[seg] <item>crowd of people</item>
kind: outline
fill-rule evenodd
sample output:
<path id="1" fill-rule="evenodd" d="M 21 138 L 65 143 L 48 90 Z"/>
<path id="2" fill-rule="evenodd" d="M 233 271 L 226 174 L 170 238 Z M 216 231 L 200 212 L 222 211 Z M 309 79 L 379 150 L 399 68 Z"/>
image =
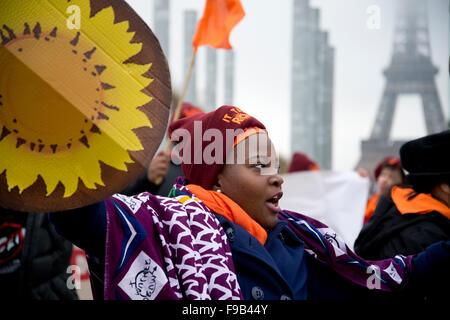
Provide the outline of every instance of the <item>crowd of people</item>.
<path id="1" fill-rule="evenodd" d="M 182 148 L 166 149 L 157 153 L 146 171 L 124 191 L 95 204 L 73 210 L 42 215 L 1 210 L 0 218 L 0 296 L 35 299 L 77 299 L 76 291 L 67 287 L 68 269 L 72 243 L 86 251 L 89 264 L 94 299 L 283 299 L 309 300 L 328 299 L 378 299 L 395 298 L 438 299 L 450 283 L 450 222 L 450 130 L 413 140 L 403 145 L 399 157 L 383 158 L 374 171 L 376 192 L 370 196 L 364 216 L 364 224 L 352 250 L 327 226 L 298 212 L 285 211 L 279 206 L 283 182 L 275 149 L 265 126 L 260 121 L 235 106 L 223 106 L 209 113 L 184 102 L 179 119 L 171 121 L 168 131 L 174 145 Z M 235 134 L 231 144 L 216 135 L 213 149 L 210 140 L 180 139 L 180 133 L 194 133 L 196 123 L 201 125 L 202 137 L 209 132 L 226 136 L 227 130 L 234 130 Z M 288 171 L 320 170 L 319 166 L 305 154 L 297 151 L 292 158 Z M 199 146 L 202 155 L 209 153 L 215 160 L 195 159 Z"/>

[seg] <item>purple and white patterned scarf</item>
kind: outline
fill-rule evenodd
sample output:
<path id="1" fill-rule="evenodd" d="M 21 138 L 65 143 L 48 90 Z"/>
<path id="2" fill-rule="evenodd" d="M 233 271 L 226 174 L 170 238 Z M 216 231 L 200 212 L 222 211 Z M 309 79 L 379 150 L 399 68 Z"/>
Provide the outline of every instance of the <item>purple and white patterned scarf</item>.
<path id="1" fill-rule="evenodd" d="M 203 300 L 242 299 L 242 295 L 238 284 L 226 235 L 215 216 L 196 197 L 181 196 L 170 198 L 155 196 L 148 193 L 144 193 L 131 197 L 117 194 L 107 199 L 107 241 L 105 257 L 105 299 L 136 299 L 140 300 L 161 299 L 198 299 Z"/>

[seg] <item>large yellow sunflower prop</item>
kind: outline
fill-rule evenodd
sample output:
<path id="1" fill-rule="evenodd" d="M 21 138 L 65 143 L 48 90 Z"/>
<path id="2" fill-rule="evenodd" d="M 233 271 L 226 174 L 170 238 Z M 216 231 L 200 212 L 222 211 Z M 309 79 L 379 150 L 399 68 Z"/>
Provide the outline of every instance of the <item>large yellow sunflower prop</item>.
<path id="1" fill-rule="evenodd" d="M 0 8 L 0 203 L 4 206 L 20 210 L 51 211 L 75 207 L 97 201 L 124 187 L 144 169 L 162 138 L 170 103 L 170 81 L 167 64 L 157 41 L 140 19 L 124 2 L 116 1 L 114 8 L 106 1 L 76 0 L 72 1 L 52 0 L 20 1 L 14 0 L 1 0 Z M 154 63 L 158 64 L 158 69 L 163 69 L 162 76 L 150 73 Z M 151 139 L 144 145 L 145 137 L 139 137 L 139 132 L 150 135 Z M 70 19 L 78 19 L 79 29 L 72 24 Z M 132 60 L 142 54 L 138 64 Z M 140 42 L 133 41 L 137 31 Z M 151 49 L 143 49 L 145 42 Z M 157 82 L 153 91 L 152 87 L 153 81 Z M 70 16 L 74 11 L 79 17 Z M 152 111 L 156 123 L 152 123 Z M 135 31 L 131 31 L 133 22 Z"/>

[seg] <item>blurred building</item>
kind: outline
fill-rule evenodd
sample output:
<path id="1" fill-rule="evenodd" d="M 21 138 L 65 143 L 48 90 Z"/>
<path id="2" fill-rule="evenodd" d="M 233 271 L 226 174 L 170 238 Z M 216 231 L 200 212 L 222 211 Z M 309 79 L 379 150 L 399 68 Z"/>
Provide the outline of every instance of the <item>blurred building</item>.
<path id="1" fill-rule="evenodd" d="M 217 94 L 218 74 L 223 74 L 223 100 L 220 101 L 220 105 L 233 105 L 234 93 L 234 64 L 235 54 L 234 50 L 221 50 L 223 53 L 223 63 L 220 69 L 218 67 L 218 49 L 214 49 L 208 46 L 206 54 L 206 88 L 205 111 L 213 111 L 219 106 Z"/>
<path id="2" fill-rule="evenodd" d="M 319 21 L 320 13 L 318 9 L 310 7 L 309 0 L 294 0 L 293 35 L 292 67 L 291 76 L 291 152 L 303 152 L 319 164 L 322 169 L 331 169 L 332 163 L 333 98 L 334 58 L 334 49 L 329 45 L 327 32 L 320 30 Z"/>
<path id="3" fill-rule="evenodd" d="M 183 74 L 184 80 L 188 72 L 190 63 L 192 58 L 193 52 L 192 40 L 197 26 L 197 12 L 193 10 L 185 10 L 184 13 L 184 23 L 183 58 Z M 196 92 L 197 92 L 196 79 L 196 65 L 195 63 L 192 72 L 191 77 L 184 100 L 185 101 L 194 104 L 198 104 Z"/>
<path id="4" fill-rule="evenodd" d="M 216 91 L 217 85 L 217 50 L 207 45 L 206 50 L 206 94 L 205 105 L 204 110 L 207 112 L 215 110 L 217 106 L 216 103 L 217 89 Z"/>
<path id="5" fill-rule="evenodd" d="M 233 49 L 225 51 L 224 66 L 224 105 L 234 105 L 234 77 L 235 57 L 235 53 Z"/>
<path id="6" fill-rule="evenodd" d="M 399 148 L 407 141 L 392 140 L 390 136 L 396 104 L 399 95 L 408 94 L 415 94 L 420 95 L 422 103 L 427 134 L 437 133 L 448 128 L 445 119 L 435 81 L 435 77 L 438 72 L 438 68 L 434 66 L 431 60 L 431 51 L 429 37 L 427 9 L 428 2 L 420 0 L 400 0 L 398 4 L 392 56 L 390 64 L 384 71 L 386 83 L 371 134 L 369 139 L 361 141 L 361 158 L 357 166 L 367 169 L 371 172 L 378 161 L 385 156 L 399 156 Z"/>
<path id="7" fill-rule="evenodd" d="M 167 60 L 169 60 L 169 43 L 170 9 L 169 5 L 171 0 L 154 0 L 154 22 L 155 20 L 154 28 L 154 32 L 160 43 Z"/>

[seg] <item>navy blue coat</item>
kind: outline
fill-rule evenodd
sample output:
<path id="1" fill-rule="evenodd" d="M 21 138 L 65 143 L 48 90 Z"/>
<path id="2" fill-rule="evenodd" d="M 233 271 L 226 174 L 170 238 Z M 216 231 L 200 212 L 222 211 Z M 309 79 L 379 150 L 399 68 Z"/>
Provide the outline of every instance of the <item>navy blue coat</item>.
<path id="1" fill-rule="evenodd" d="M 264 246 L 253 236 L 242 227 L 229 221 L 221 215 L 215 214 L 227 235 L 239 284 L 245 300 L 271 300 L 288 299 L 303 300 L 307 298 L 307 266 L 304 257 L 304 244 L 286 225 L 286 221 L 279 221 L 275 228 L 269 232 L 267 240 Z"/>
<path id="2" fill-rule="evenodd" d="M 355 284 L 339 275 L 328 266 L 318 261 L 304 250 L 304 243 L 287 226 L 286 221 L 279 221 L 275 228 L 268 232 L 267 240 L 264 246 L 245 229 L 220 215 L 215 214 L 227 235 L 239 284 L 245 300 L 257 300 L 261 299 L 268 300 L 290 299 L 301 300 L 316 300 L 375 299 L 393 297 L 393 294 L 369 289 Z"/>

